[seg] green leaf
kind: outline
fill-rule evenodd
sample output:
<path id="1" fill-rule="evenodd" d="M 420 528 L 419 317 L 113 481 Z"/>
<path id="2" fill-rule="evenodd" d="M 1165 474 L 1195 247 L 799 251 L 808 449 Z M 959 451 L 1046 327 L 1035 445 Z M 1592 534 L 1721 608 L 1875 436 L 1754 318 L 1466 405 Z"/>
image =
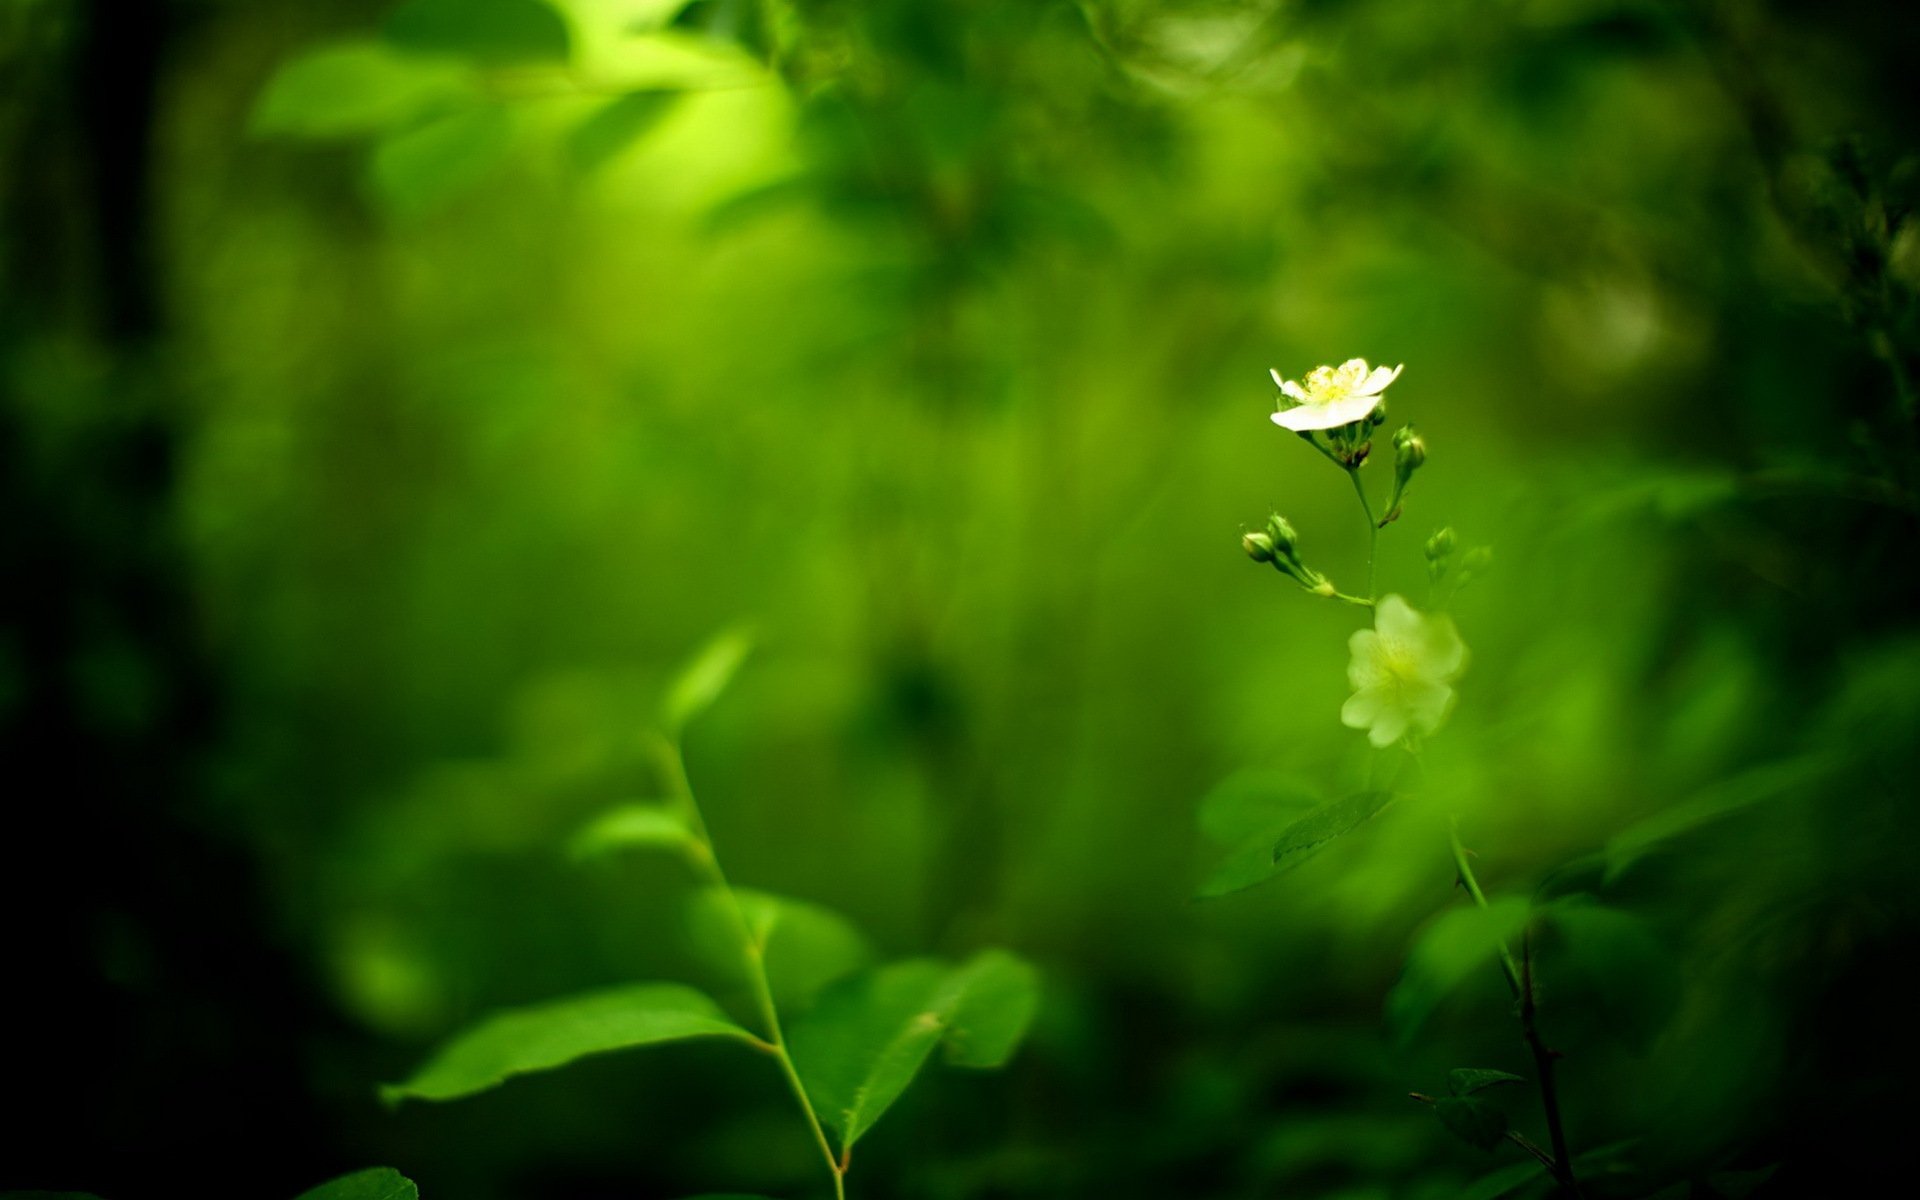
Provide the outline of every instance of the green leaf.
<path id="1" fill-rule="evenodd" d="M 626 986 L 497 1014 L 455 1038 L 408 1081 L 381 1089 L 389 1103 L 408 1098 L 447 1100 L 487 1090 L 516 1075 L 555 1068 L 592 1054 L 701 1037 L 727 1037 L 752 1042 L 759 1040 L 733 1022 L 704 994 L 680 984 L 653 983 Z"/>
<path id="2" fill-rule="evenodd" d="M 348 41 L 316 48 L 284 64 L 266 85 L 252 113 L 251 127 L 255 133 L 323 138 L 361 136 L 409 124 L 433 112 L 470 99 L 475 91 L 469 72 L 455 64 L 417 60 L 373 41 Z"/>
<path id="3" fill-rule="evenodd" d="M 783 1007 L 806 1005 L 823 987 L 868 965 L 873 959 L 872 947 L 858 929 L 840 915 L 820 905 L 748 889 L 733 889 L 731 896 L 724 889 L 706 889 L 691 897 L 687 923 L 693 948 L 703 961 L 732 981 L 743 981 L 746 962 L 743 935 L 758 949 L 776 1004 Z"/>
<path id="4" fill-rule="evenodd" d="M 1475 970 L 1498 971 L 1499 946 L 1518 937 L 1530 918 L 1530 906 L 1525 898 L 1510 897 L 1493 900 L 1488 908 L 1464 907 L 1448 911 L 1424 931 L 1409 954 L 1402 976 L 1387 998 L 1387 1020 L 1403 1044 L 1414 1036 L 1439 1004 Z"/>
<path id="5" fill-rule="evenodd" d="M 439 207 L 480 182 L 504 159 L 512 141 L 513 123 L 507 110 L 499 104 L 485 104 L 411 128 L 390 132 L 375 145 L 369 170 L 371 188 L 385 210 L 404 218 L 419 217 Z"/>
<path id="6" fill-rule="evenodd" d="M 340 1177 L 302 1193 L 296 1200 L 417 1200 L 418 1192 L 415 1184 L 392 1168 L 379 1167 L 364 1170 Z"/>
<path id="7" fill-rule="evenodd" d="M 1440 1098 L 1434 1104 L 1435 1113 L 1448 1129 L 1463 1140 L 1483 1150 L 1492 1151 L 1507 1133 L 1508 1119 L 1504 1112 L 1483 1101 L 1473 1098 L 1453 1096 Z"/>
<path id="8" fill-rule="evenodd" d="M 1490 1087 L 1505 1083 L 1525 1082 L 1524 1077 L 1497 1069 L 1475 1068 L 1457 1068 L 1448 1073 L 1448 1090 L 1454 1096 L 1465 1097 Z"/>
<path id="9" fill-rule="evenodd" d="M 393 11 L 385 24 L 386 37 L 393 45 L 416 53 L 458 55 L 487 67 L 567 60 L 572 42 L 567 24 L 553 8 L 536 0 L 408 0 Z"/>
<path id="10" fill-rule="evenodd" d="M 697 852 L 700 843 L 681 814 L 657 805 L 630 804 L 620 806 L 601 814 L 578 832 L 570 843 L 571 854 L 577 859 L 599 858 L 625 849 L 658 849 L 681 853 Z"/>
<path id="11" fill-rule="evenodd" d="M 1020 1040 L 1037 1002 L 1037 980 L 1016 958 L 999 951 L 988 951 L 956 969 L 930 959 L 894 963 L 848 979 L 824 992 L 813 1010 L 795 1026 L 790 1040 L 793 1057 L 822 1120 L 838 1134 L 842 1150 L 850 1149 L 901 1095 L 939 1042 L 948 1042 L 948 1059 L 957 1065 L 987 1067 L 1004 1063 Z"/>
<path id="12" fill-rule="evenodd" d="M 1542 908 L 1542 929 L 1534 944 L 1534 974 L 1543 994 L 1553 999 L 1541 1004 L 1540 1021 L 1552 1043 L 1561 1048 L 1599 1047 L 1639 1049 L 1658 1036 L 1678 1007 L 1684 990 L 1679 958 L 1646 920 L 1624 909 L 1603 905 L 1576 895 Z"/>
<path id="13" fill-rule="evenodd" d="M 573 130 L 567 141 L 568 157 L 574 168 L 585 173 L 594 170 L 621 152 L 660 122 L 679 102 L 683 93 L 673 90 L 640 90 L 617 98 L 601 107 Z"/>
<path id="14" fill-rule="evenodd" d="M 1460 1195 L 1460 1200 L 1500 1200 L 1545 1175 L 1546 1167 L 1536 1159 L 1529 1157 L 1522 1161 L 1507 1165 L 1484 1176 L 1467 1187 Z"/>
<path id="15" fill-rule="evenodd" d="M 1272 771 L 1243 770 L 1218 783 L 1202 800 L 1198 809 L 1198 826 L 1205 837 L 1224 846 L 1239 846 L 1253 840 L 1265 840 L 1269 849 L 1280 833 L 1309 810 L 1324 802 L 1324 798 L 1311 784 L 1292 774 Z"/>
<path id="16" fill-rule="evenodd" d="M 1615 836 L 1606 846 L 1604 884 L 1617 880 L 1628 868 L 1661 845 L 1701 827 L 1759 804 L 1802 790 L 1827 778 L 1837 764 L 1828 755 L 1810 755 L 1758 767 L 1722 782 L 1685 801 L 1665 809 Z"/>
<path id="17" fill-rule="evenodd" d="M 693 720 L 709 708 L 723 692 L 744 661 L 751 648 L 752 638 L 745 630 L 735 629 L 721 633 L 707 643 L 679 674 L 668 688 L 663 708 L 663 722 L 675 737 Z"/>
<path id="18" fill-rule="evenodd" d="M 1325 803 L 1287 822 L 1284 826 L 1259 835 L 1228 858 L 1202 885 L 1198 894 L 1204 898 L 1218 897 L 1264 883 L 1304 863 L 1333 841 L 1360 826 L 1383 809 L 1392 798 L 1391 791 L 1363 791 Z"/>

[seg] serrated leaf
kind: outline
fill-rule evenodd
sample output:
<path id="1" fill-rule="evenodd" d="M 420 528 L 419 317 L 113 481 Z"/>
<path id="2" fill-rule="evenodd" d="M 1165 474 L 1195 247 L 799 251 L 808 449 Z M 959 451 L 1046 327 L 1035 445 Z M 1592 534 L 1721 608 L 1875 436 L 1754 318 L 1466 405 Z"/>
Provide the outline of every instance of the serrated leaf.
<path id="1" fill-rule="evenodd" d="M 1515 940 L 1530 919 L 1530 905 L 1526 899 L 1509 897 L 1493 900 L 1488 908 L 1466 907 L 1450 910 L 1425 929 L 1410 952 L 1402 976 L 1387 998 L 1387 1020 L 1403 1044 L 1417 1032 L 1434 1010 L 1471 973 L 1478 970 L 1496 971 L 1501 944 Z"/>
<path id="2" fill-rule="evenodd" d="M 1524 1077 L 1497 1069 L 1475 1068 L 1457 1068 L 1448 1072 L 1448 1089 L 1452 1095 L 1464 1097 L 1493 1086 L 1505 1083 L 1525 1082 Z"/>
<path id="3" fill-rule="evenodd" d="M 504 159 L 512 143 L 512 119 L 504 107 L 497 104 L 484 104 L 410 128 L 390 132 L 376 143 L 368 170 L 373 193 L 387 211 L 404 218 L 418 217 L 434 210 L 485 179 Z"/>
<path id="4" fill-rule="evenodd" d="M 1450 1096 L 1438 1099 L 1434 1104 L 1435 1113 L 1448 1129 L 1463 1140 L 1483 1150 L 1490 1151 L 1498 1145 L 1508 1129 L 1508 1118 L 1504 1112 L 1483 1101 L 1467 1097 Z"/>
<path id="5" fill-rule="evenodd" d="M 722 1037 L 757 1043 L 755 1036 L 729 1020 L 714 1001 L 692 988 L 677 984 L 656 983 L 624 986 L 497 1014 L 455 1038 L 408 1081 L 381 1089 L 389 1103 L 403 1099 L 448 1100 L 488 1090 L 517 1075 L 559 1067 L 589 1055 L 695 1038 Z"/>
<path id="6" fill-rule="evenodd" d="M 681 671 L 668 688 L 663 706 L 663 721 L 668 730 L 676 736 L 694 719 L 709 708 L 725 690 L 751 650 L 752 638 L 746 631 L 737 629 L 721 633 L 707 643 Z"/>
<path id="7" fill-rule="evenodd" d="M 570 853 L 577 859 L 597 858 L 626 849 L 657 849 L 680 853 L 694 852 L 701 845 L 684 818 L 679 813 L 657 805 L 631 804 L 617 807 L 600 815 L 580 830 L 570 843 Z"/>
<path id="8" fill-rule="evenodd" d="M 576 169 L 585 172 L 594 170 L 623 151 L 659 123 L 679 102 L 683 93 L 671 90 L 641 90 L 619 97 L 601 107 L 574 129 L 567 140 L 568 159 Z"/>
<path id="9" fill-rule="evenodd" d="M 865 936 L 845 918 L 821 905 L 749 889 L 734 889 L 730 895 L 722 889 L 705 889 L 689 900 L 688 927 L 692 947 L 704 962 L 731 981 L 741 981 L 746 964 L 743 936 L 757 948 L 776 1004 L 783 1008 L 805 1005 L 825 986 L 870 964 L 874 954 Z"/>
<path id="10" fill-rule="evenodd" d="M 1203 882 L 1198 894 L 1204 898 L 1214 898 L 1261 884 L 1299 866 L 1335 840 L 1363 824 L 1382 810 L 1393 797 L 1389 791 L 1364 791 L 1314 807 L 1277 830 L 1257 837 L 1232 855 Z"/>
<path id="11" fill-rule="evenodd" d="M 459 65 L 415 59 L 377 42 L 362 40 L 335 43 L 310 50 L 280 67 L 263 90 L 253 110 L 250 127 L 257 133 L 323 138 L 360 136 L 406 125 L 447 106 L 469 100 L 475 92 L 470 74 Z"/>
<path id="12" fill-rule="evenodd" d="M 567 24 L 553 8 L 536 0 L 408 0 L 393 11 L 386 21 L 385 35 L 393 45 L 415 53 L 457 55 L 488 67 L 567 60 L 572 41 Z"/>
<path id="13" fill-rule="evenodd" d="M 849 1150 L 902 1094 L 938 1043 L 949 1041 L 951 1060 L 959 1065 L 996 1066 L 1008 1058 L 1032 1015 L 1037 984 L 1032 975 L 1016 968 L 1019 961 L 1001 951 L 990 951 L 957 968 L 927 959 L 891 964 L 843 981 L 823 993 L 814 1009 L 795 1026 L 790 1040 L 794 1059 L 822 1120 L 838 1135 L 842 1151 Z"/>
<path id="14" fill-rule="evenodd" d="M 364 1170 L 340 1177 L 302 1193 L 296 1200 L 417 1200 L 418 1192 L 415 1184 L 392 1168 L 379 1167 Z"/>

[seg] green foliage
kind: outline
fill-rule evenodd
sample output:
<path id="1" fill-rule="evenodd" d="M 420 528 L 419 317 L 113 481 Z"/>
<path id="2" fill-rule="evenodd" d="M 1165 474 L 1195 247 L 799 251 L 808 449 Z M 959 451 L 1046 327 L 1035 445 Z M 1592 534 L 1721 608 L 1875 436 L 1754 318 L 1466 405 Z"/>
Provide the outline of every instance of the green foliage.
<path id="1" fill-rule="evenodd" d="M 490 1089 L 516 1075 L 555 1068 L 589 1055 L 695 1038 L 720 1037 L 752 1042 L 758 1039 L 728 1019 L 712 1000 L 684 984 L 651 983 L 625 986 L 498 1014 L 456 1037 L 407 1081 L 381 1089 L 389 1103 L 407 1099 L 450 1100 Z"/>
<path id="2" fill-rule="evenodd" d="M 1433 1105 L 1435 1114 L 1446 1128 L 1462 1140 L 1482 1150 L 1491 1151 L 1504 1139 L 1508 1128 L 1508 1118 L 1504 1112 L 1483 1100 L 1467 1096 L 1449 1096 L 1437 1099 Z"/>
<path id="3" fill-rule="evenodd" d="M 457 63 L 421 60 L 371 40 L 342 42 L 317 48 L 287 62 L 274 74 L 255 105 L 251 125 L 257 133 L 315 138 L 356 137 L 399 128 L 437 111 L 468 102 L 475 91 L 469 73 Z"/>
<path id="4" fill-rule="evenodd" d="M 576 834 L 570 846 L 571 855 L 580 859 L 602 858 L 627 849 L 653 849 L 670 851 L 678 854 L 699 853 L 701 844 L 683 816 L 674 810 L 659 805 L 629 804 L 610 809 L 589 823 Z"/>
<path id="5" fill-rule="evenodd" d="M 566 23 L 553 8 L 539 0 L 405 0 L 388 17 L 384 29 L 388 41 L 409 52 L 459 56 L 490 67 L 564 61 L 568 57 L 571 39 Z"/>
<path id="6" fill-rule="evenodd" d="M 440 117 L 420 125 L 386 133 L 374 144 L 368 174 L 373 192 L 385 208 L 401 218 L 424 215 L 480 182 L 501 163 L 512 144 L 513 124 L 510 112 L 503 106 L 488 103 Z"/>
<path id="7" fill-rule="evenodd" d="M 1019 1044 L 1038 1004 L 1038 983 L 1032 968 L 1005 952 L 987 951 L 957 968 L 927 959 L 889 964 L 851 978 L 827 990 L 791 1032 L 793 1057 L 823 1122 L 837 1134 L 842 1150 L 850 1149 L 903 1093 L 937 1045 L 945 1044 L 947 1061 L 959 1066 L 994 1067 L 1004 1062 Z"/>
<path id="8" fill-rule="evenodd" d="M 1531 918 L 1530 904 L 1524 898 L 1508 897 L 1492 900 L 1488 908 L 1466 907 L 1451 909 L 1427 926 L 1410 951 L 1402 975 L 1388 996 L 1386 1006 L 1388 1023 L 1403 1044 L 1418 1034 L 1434 1011 L 1463 981 L 1476 972 L 1496 970 L 1502 946 L 1516 939 Z"/>
<path id="9" fill-rule="evenodd" d="M 569 159 L 577 170 L 593 171 L 628 147 L 672 112 L 682 95 L 678 91 L 650 89 L 631 92 L 605 103 L 572 131 L 566 144 Z"/>
<path id="10" fill-rule="evenodd" d="M 380 1167 L 367 1169 L 340 1177 L 302 1193 L 296 1200 L 418 1200 L 418 1190 L 413 1182 L 391 1168 Z"/>
<path id="11" fill-rule="evenodd" d="M 675 737 L 692 721 L 709 708 L 725 690 L 751 650 L 753 638 L 747 631 L 736 629 L 721 633 L 708 642 L 681 671 L 667 689 L 661 715 L 662 723 Z"/>
<path id="12" fill-rule="evenodd" d="M 694 949 L 708 965 L 729 981 L 742 982 L 751 966 L 743 954 L 757 956 L 775 1003 L 781 1007 L 806 1005 L 824 986 L 871 963 L 874 953 L 865 936 L 841 916 L 821 906 L 756 890 L 707 888 L 691 896 L 688 909 L 688 931 Z"/>
<path id="13" fill-rule="evenodd" d="M 1202 884 L 1198 894 L 1211 899 L 1262 884 L 1297 867 L 1341 837 L 1370 820 L 1394 798 L 1389 790 L 1365 790 L 1318 805 L 1302 814 L 1289 801 L 1299 794 L 1283 790 L 1273 793 L 1261 803 L 1239 787 L 1213 793 L 1202 807 L 1202 828 L 1231 830 L 1250 825 L 1256 829 Z M 1263 810 L 1270 816 L 1254 825 Z"/>
<path id="14" fill-rule="evenodd" d="M 1455 1068 L 1448 1073 L 1448 1089 L 1451 1095 L 1465 1097 L 1498 1084 L 1524 1082 L 1524 1077 L 1500 1070 L 1483 1068 Z"/>

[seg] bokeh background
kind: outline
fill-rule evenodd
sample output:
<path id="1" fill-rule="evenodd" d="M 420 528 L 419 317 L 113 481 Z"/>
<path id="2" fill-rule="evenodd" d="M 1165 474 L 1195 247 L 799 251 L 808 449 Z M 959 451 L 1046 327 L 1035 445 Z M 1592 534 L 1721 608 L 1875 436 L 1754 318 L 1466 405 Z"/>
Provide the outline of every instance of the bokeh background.
<path id="1" fill-rule="evenodd" d="M 687 971 L 670 865 L 571 863 L 566 840 L 594 812 L 654 789 L 643 740 L 662 682 L 716 629 L 751 624 L 756 657 L 688 743 L 691 769 L 733 878 L 840 909 L 897 955 L 1009 945 L 1042 966 L 1048 999 L 1031 1044 L 1004 1074 L 935 1073 L 860 1149 L 858 1196 L 1449 1196 L 1510 1159 L 1463 1146 L 1407 1096 L 1460 1065 L 1527 1068 L 1497 972 L 1481 971 L 1408 1038 L 1384 1014 L 1411 947 L 1459 898 L 1446 845 L 1453 815 L 1493 893 L 1594 896 L 1596 933 L 1542 948 L 1543 1000 L 1577 1147 L 1627 1144 L 1618 1194 L 1845 1195 L 1904 1153 L 1916 1035 L 1899 983 L 1914 951 L 1916 636 L 1916 26 L 1899 5 L 1711 0 L 550 0 L 5 0 L 0 13 L 0 697 L 8 773 L 0 861 L 8 1119 L 0 1134 L 0 1184 L 140 1196 L 288 1196 L 337 1171 L 389 1162 L 437 1199 L 819 1193 L 811 1145 L 765 1062 L 699 1046 L 612 1057 L 443 1108 L 381 1109 L 373 1091 L 480 1013 L 596 985 Z M 1473 658 L 1453 721 L 1427 748 L 1420 792 L 1261 891 L 1196 903 L 1195 887 L 1221 856 L 1195 822 L 1208 792 L 1272 781 L 1333 796 L 1391 768 L 1337 721 L 1354 610 L 1304 597 L 1236 545 L 1276 505 L 1336 581 L 1361 577 L 1365 531 L 1339 472 L 1271 424 L 1267 375 L 1355 357 L 1405 365 L 1390 411 L 1422 428 L 1432 459 L 1381 546 L 1381 585 L 1427 602 L 1420 542 L 1443 523 L 1494 561 L 1452 604 Z"/>

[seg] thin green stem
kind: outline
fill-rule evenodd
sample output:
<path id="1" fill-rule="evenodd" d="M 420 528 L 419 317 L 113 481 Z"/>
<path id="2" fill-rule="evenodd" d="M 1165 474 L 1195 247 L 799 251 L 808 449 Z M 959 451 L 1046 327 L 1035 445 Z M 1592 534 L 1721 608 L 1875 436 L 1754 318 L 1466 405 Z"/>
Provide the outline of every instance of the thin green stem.
<path id="1" fill-rule="evenodd" d="M 741 939 L 742 955 L 750 990 L 766 1033 L 765 1048 L 775 1058 L 830 1172 L 836 1200 L 845 1200 L 845 1176 L 850 1164 L 847 1154 L 837 1155 L 794 1063 L 781 1023 L 764 962 L 764 941 L 753 929 L 714 852 L 712 840 L 686 770 L 684 756 L 676 742 L 666 742 L 663 750 L 683 813 L 698 842 L 700 852 L 691 856 L 698 870 L 726 897 L 727 906 Z"/>
<path id="2" fill-rule="evenodd" d="M 1548 1047 L 1538 1032 L 1530 950 L 1523 945 L 1523 960 L 1518 966 L 1502 938 L 1498 944 L 1501 962 L 1508 984 L 1519 1004 L 1523 1036 L 1535 1062 L 1541 1099 L 1553 1150 L 1551 1160 L 1541 1156 L 1562 1191 L 1578 1200 L 1583 1195 L 1574 1174 L 1555 1083 L 1555 1064 L 1559 1054 Z M 1459 837 L 1458 819 L 1450 821 L 1450 843 L 1459 881 L 1479 908 L 1488 909 L 1489 903 L 1473 872 L 1468 855 Z"/>
<path id="3" fill-rule="evenodd" d="M 1367 562 L 1367 584 L 1366 593 L 1370 601 L 1375 596 L 1374 579 L 1374 567 L 1379 527 L 1359 475 L 1359 467 L 1347 466 L 1346 470 L 1367 520 L 1369 539 Z"/>

